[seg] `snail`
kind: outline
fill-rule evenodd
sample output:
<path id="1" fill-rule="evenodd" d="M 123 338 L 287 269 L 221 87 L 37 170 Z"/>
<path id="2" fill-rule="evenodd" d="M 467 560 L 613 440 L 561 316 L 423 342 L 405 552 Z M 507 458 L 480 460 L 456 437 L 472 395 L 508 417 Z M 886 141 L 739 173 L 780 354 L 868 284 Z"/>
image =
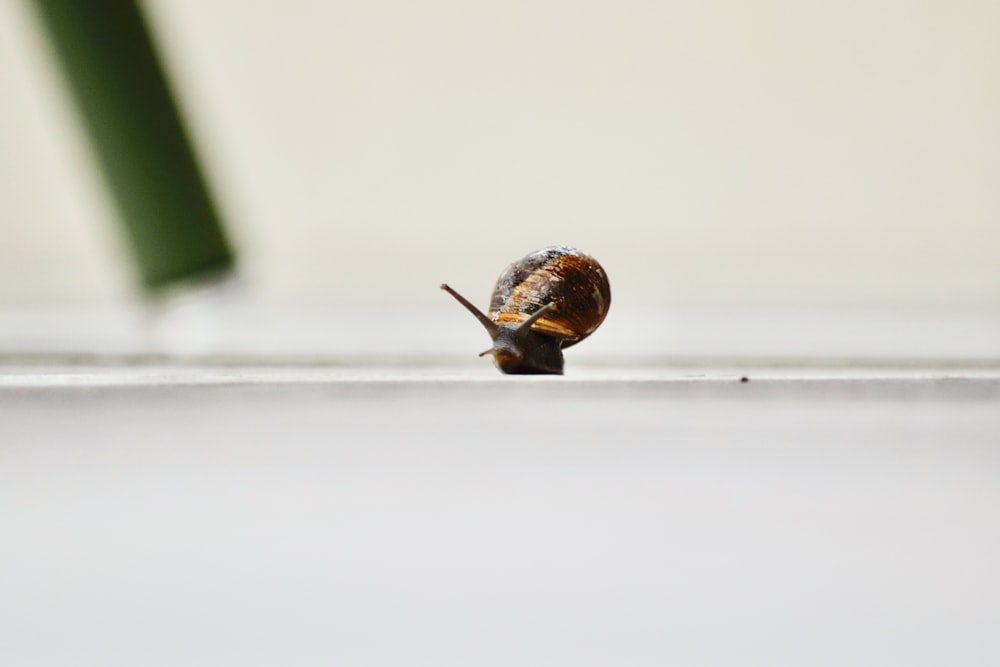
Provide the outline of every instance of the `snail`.
<path id="1" fill-rule="evenodd" d="M 594 258 L 576 249 L 563 246 L 552 246 L 536 251 L 513 263 L 502 272 L 495 285 L 487 315 L 448 285 L 443 283 L 440 288 L 449 293 L 481 322 L 493 340 L 493 346 L 478 356 L 492 354 L 497 369 L 506 374 L 562 374 L 564 362 L 562 350 L 578 343 L 595 331 L 605 318 L 611 301 L 609 281 L 604 270 Z"/>

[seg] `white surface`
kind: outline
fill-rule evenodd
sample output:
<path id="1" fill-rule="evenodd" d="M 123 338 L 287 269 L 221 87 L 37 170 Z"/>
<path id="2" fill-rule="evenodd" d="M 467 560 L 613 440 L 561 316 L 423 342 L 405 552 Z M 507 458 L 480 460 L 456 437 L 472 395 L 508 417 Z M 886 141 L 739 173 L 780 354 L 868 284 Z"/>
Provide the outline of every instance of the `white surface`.
<path id="1" fill-rule="evenodd" d="M 477 354 L 489 345 L 489 337 L 475 319 L 437 288 L 430 290 L 440 298 L 425 310 L 401 307 L 388 311 L 344 311 L 334 308 L 259 307 L 241 300 L 194 295 L 160 309 L 139 307 L 77 308 L 0 308 L 0 354 L 147 354 L 298 358 L 321 357 L 409 358 L 458 357 L 475 363 Z M 910 365 L 946 360 L 965 362 L 1000 360 L 1000 316 L 987 313 L 898 313 L 865 311 L 784 313 L 733 309 L 721 310 L 679 310 L 664 314 L 624 312 L 613 307 L 610 316 L 594 335 L 566 352 L 567 368 L 581 362 L 633 363 L 640 360 L 699 358 L 788 359 L 892 361 L 902 360 Z"/>
<path id="2" fill-rule="evenodd" d="M 1000 522 L 1000 380 L 994 371 L 953 378 L 851 371 L 841 374 L 756 370 L 747 384 L 722 371 L 581 371 L 578 378 L 505 378 L 480 369 L 6 367 L 0 387 L 0 658 L 12 665 L 744 665 L 993 665 L 1000 661 Z"/>

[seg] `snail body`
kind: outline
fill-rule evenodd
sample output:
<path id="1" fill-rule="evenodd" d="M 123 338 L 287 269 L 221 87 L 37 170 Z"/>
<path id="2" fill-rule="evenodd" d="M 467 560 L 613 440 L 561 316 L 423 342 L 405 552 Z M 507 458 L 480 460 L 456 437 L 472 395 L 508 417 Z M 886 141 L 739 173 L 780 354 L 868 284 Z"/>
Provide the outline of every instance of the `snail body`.
<path id="1" fill-rule="evenodd" d="M 593 333 L 605 318 L 611 301 L 609 281 L 603 267 L 592 257 L 574 248 L 553 245 L 534 252 L 508 266 L 497 279 L 487 315 L 446 284 L 440 285 L 481 322 L 493 340 L 493 346 L 479 356 L 491 354 L 498 369 L 507 374 L 562 374 L 564 362 L 562 350 L 578 343 Z"/>

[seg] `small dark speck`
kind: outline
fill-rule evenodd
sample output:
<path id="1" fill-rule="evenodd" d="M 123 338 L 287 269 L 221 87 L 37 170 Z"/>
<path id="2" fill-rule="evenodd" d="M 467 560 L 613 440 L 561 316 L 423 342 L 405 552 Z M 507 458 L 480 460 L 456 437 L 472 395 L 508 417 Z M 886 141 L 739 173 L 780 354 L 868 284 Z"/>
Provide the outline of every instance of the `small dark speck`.
<path id="1" fill-rule="evenodd" d="M 749 378 L 747 376 L 743 376 L 740 380 L 741 383 L 745 383 L 749 382 Z"/>

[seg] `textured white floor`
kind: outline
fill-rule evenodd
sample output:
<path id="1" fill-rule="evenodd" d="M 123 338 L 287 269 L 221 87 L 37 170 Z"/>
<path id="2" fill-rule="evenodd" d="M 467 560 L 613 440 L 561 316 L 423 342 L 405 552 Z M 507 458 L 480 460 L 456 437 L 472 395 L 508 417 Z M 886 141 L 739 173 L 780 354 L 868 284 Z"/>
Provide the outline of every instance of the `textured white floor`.
<path id="1" fill-rule="evenodd" d="M 188 365 L 8 366 L 0 373 L 0 657 L 9 665 L 888 665 L 1000 665 L 1000 373 L 987 369 L 760 369 L 581 368 L 568 378 L 505 378 L 486 368 L 261 367 Z"/>

